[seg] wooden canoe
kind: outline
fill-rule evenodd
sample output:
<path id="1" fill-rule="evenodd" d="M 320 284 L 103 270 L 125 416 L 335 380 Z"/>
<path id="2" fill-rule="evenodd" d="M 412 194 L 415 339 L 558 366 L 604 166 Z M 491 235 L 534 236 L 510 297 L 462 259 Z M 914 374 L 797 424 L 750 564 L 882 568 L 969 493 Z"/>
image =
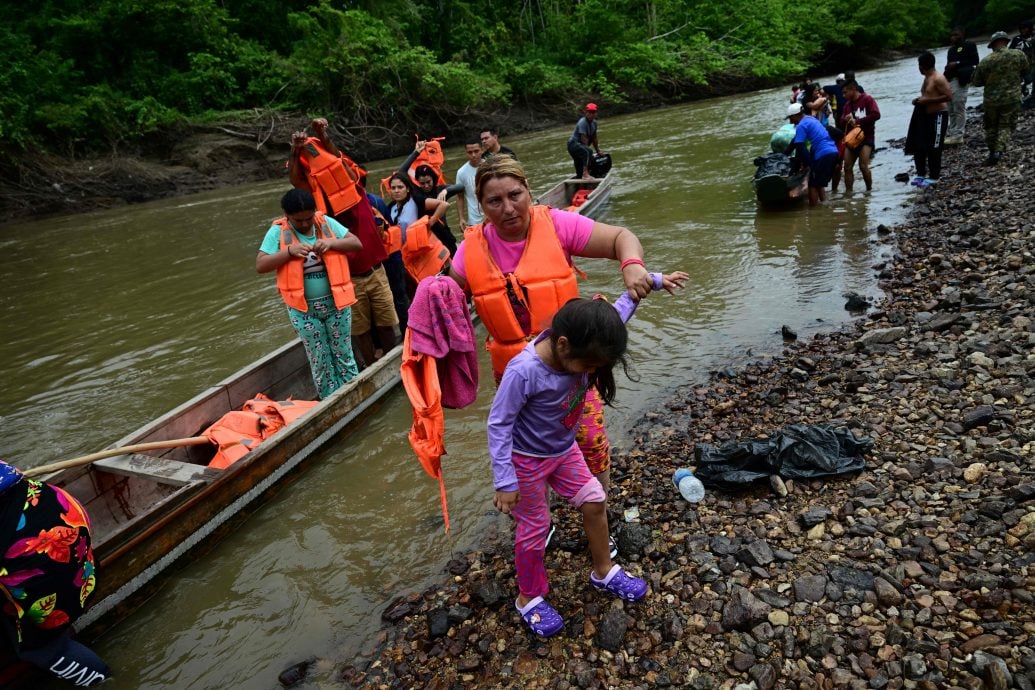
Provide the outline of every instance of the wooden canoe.
<path id="1" fill-rule="evenodd" d="M 48 482 L 63 487 L 83 503 L 92 521 L 94 550 L 98 563 L 98 583 L 89 608 L 75 625 L 78 630 L 93 626 L 101 630 L 128 613 L 163 573 L 200 544 L 227 531 L 235 519 L 284 478 L 296 475 L 293 471 L 307 456 L 360 417 L 400 381 L 401 346 L 396 347 L 357 377 L 224 471 L 206 467 L 215 450 L 211 445 L 193 446 L 111 458 L 42 477 Z M 111 447 L 195 436 L 227 412 L 240 409 L 244 402 L 261 392 L 273 399 L 317 399 L 302 341 L 294 341 L 244 368 L 223 381 L 115 443 Z"/>
<path id="2" fill-rule="evenodd" d="M 613 182 L 611 172 L 603 178 L 597 178 L 586 180 L 571 178 L 562 181 L 551 188 L 536 199 L 536 203 L 545 205 L 564 210 L 572 210 L 591 218 L 596 218 L 611 195 Z M 576 194 L 581 189 L 591 190 L 589 195 L 579 207 L 573 209 L 569 209 Z"/>

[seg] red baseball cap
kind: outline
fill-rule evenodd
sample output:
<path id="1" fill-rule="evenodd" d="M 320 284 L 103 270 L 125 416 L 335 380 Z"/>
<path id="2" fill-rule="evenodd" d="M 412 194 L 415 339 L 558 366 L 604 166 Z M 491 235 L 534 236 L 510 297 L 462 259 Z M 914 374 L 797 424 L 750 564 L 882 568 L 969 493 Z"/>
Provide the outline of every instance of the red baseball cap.
<path id="1" fill-rule="evenodd" d="M 585 106 L 585 110 L 588 111 L 596 111 L 598 110 L 598 106 L 594 103 L 590 102 Z"/>

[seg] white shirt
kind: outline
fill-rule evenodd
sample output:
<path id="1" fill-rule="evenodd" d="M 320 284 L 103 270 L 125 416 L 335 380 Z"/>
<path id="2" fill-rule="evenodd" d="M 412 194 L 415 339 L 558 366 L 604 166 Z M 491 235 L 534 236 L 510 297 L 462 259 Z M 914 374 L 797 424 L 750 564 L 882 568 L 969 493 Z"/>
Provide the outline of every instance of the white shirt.
<path id="1" fill-rule="evenodd" d="M 476 168 L 467 162 L 457 171 L 456 178 L 456 183 L 464 186 L 464 194 L 467 210 L 467 222 L 471 225 L 482 223 L 484 218 L 479 206 L 475 190 L 475 184 Z"/>

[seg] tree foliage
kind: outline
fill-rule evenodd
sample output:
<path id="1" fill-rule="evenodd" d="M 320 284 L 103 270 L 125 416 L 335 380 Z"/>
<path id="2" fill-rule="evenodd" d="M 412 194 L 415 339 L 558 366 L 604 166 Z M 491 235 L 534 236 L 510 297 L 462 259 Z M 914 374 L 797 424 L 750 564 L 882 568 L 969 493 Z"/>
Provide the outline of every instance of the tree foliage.
<path id="1" fill-rule="evenodd" d="M 213 113 L 255 108 L 301 109 L 311 112 L 335 112 L 352 124 L 409 124 L 436 118 L 443 125 L 469 111 L 561 100 L 575 101 L 587 94 L 618 101 L 646 91 L 677 97 L 683 90 L 720 80 L 771 80 L 798 76 L 836 49 L 872 54 L 883 49 L 937 44 L 951 22 L 963 19 L 972 27 L 986 19 L 961 0 L 871 0 L 851 6 L 835 0 L 400 0 L 390 3 L 367 0 L 40 0 L 30 3 L 7 3 L 0 27 L 0 39 L 7 48 L 0 56 L 0 148 L 11 153 L 38 146 L 67 154 L 110 151 L 184 119 L 211 118 Z M 1013 25 L 1020 16 L 1035 11 L 1033 0 L 988 0 L 987 19 Z"/>

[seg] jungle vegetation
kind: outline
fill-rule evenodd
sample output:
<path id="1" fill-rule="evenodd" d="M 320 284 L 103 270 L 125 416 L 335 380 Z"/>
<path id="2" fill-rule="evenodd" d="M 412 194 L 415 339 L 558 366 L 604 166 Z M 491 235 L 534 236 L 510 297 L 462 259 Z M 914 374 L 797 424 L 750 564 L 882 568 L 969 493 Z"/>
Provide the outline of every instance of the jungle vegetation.
<path id="1" fill-rule="evenodd" d="M 27 3 L 5 3 L 0 30 L 0 150 L 13 156 L 40 148 L 64 157 L 118 151 L 163 128 L 260 109 L 331 113 L 347 123 L 409 127 L 418 122 L 448 123 L 467 113 L 561 101 L 575 104 L 586 96 L 612 103 L 654 99 L 676 101 L 716 84 L 746 87 L 795 79 L 818 66 L 842 66 L 887 50 L 932 47 L 944 44 L 949 25 L 963 22 L 972 33 L 1014 27 L 1018 19 L 1035 15 L 1035 0 L 874 0 L 848 4 L 835 0 L 306 0 L 39 0 Z"/>

